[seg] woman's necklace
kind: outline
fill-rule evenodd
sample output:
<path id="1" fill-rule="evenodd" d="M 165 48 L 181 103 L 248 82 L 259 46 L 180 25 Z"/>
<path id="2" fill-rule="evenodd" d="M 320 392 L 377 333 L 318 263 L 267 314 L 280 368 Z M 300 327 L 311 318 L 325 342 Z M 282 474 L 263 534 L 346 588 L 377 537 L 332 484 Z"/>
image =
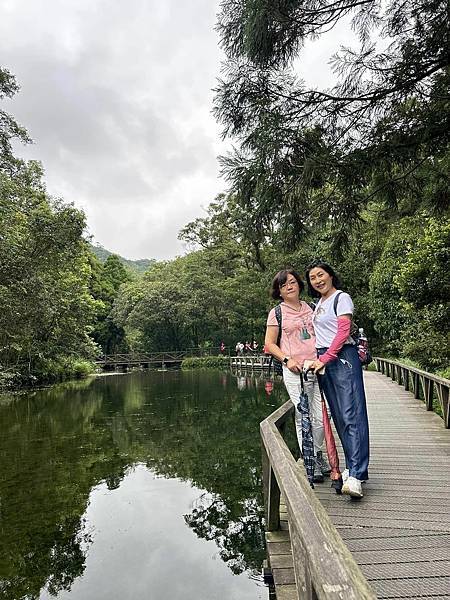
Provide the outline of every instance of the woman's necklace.
<path id="1" fill-rule="evenodd" d="M 294 306 L 293 304 L 285 302 L 284 303 L 295 311 L 297 312 L 301 312 L 302 304 L 301 300 L 300 302 L 299 300 L 299 304 Z"/>

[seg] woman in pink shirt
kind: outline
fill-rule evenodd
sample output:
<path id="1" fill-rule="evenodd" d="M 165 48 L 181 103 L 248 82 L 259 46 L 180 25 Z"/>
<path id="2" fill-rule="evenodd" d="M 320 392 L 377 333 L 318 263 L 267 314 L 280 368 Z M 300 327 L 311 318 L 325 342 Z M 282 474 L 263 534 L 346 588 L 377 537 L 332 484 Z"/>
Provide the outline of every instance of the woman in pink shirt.
<path id="1" fill-rule="evenodd" d="M 274 308 L 268 314 L 265 342 L 265 349 L 283 364 L 283 380 L 289 396 L 295 407 L 295 418 L 297 437 L 300 449 L 302 448 L 302 439 L 301 416 L 297 408 L 301 390 L 301 373 L 305 360 L 316 361 L 316 341 L 312 321 L 313 311 L 308 304 L 300 299 L 300 294 L 304 288 L 304 284 L 299 275 L 292 269 L 285 269 L 275 275 L 272 285 L 271 295 L 274 300 L 281 300 L 281 337 L 279 346 L 277 346 L 279 327 Z M 331 471 L 323 452 L 324 434 L 320 393 L 316 377 L 310 377 L 304 382 L 305 390 L 309 399 L 316 464 L 314 475 L 314 482 L 320 482 L 324 480 L 324 475 Z"/>

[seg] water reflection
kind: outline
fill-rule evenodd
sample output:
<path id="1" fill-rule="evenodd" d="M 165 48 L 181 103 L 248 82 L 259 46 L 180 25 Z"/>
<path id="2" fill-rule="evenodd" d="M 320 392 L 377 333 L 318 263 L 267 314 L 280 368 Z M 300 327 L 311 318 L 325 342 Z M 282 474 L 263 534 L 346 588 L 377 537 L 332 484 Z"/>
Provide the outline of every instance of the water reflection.
<path id="1" fill-rule="evenodd" d="M 0 404 L 0 478 L 0 591 L 3 597 L 13 600 L 44 597 L 41 593 L 86 600 L 101 596 L 77 592 L 92 576 L 86 556 L 99 551 L 95 535 L 99 525 L 89 512 L 99 500 L 96 489 L 113 496 L 126 490 L 133 465 L 145 465 L 148 476 L 175 480 L 180 487 L 185 481 L 195 497 L 179 517 L 199 539 L 213 541 L 221 558 L 233 573 L 259 574 L 263 557 L 262 510 L 258 424 L 281 399 L 281 389 L 276 387 L 269 400 L 264 389 L 264 381 L 245 377 L 245 383 L 229 374 L 167 371 L 106 377 L 4 399 Z M 139 530 L 143 538 L 154 538 L 155 532 L 146 527 Z M 153 496 L 143 510 L 152 513 L 155 503 Z M 127 568 L 124 563 L 122 570 L 114 572 L 122 582 Z M 130 589 L 130 598 L 148 597 L 148 592 L 142 596 Z M 114 521 L 107 528 L 117 537 Z M 175 598 L 174 591 L 158 597 Z M 133 491 L 139 497 L 139 485 Z M 188 597 L 203 598 L 197 593 Z"/>

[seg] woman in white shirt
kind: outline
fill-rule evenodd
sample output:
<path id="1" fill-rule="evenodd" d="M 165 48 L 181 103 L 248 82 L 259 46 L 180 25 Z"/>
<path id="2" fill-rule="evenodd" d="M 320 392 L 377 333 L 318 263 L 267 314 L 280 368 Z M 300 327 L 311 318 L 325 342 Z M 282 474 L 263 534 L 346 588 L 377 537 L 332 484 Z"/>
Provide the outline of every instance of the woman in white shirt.
<path id="1" fill-rule="evenodd" d="M 336 274 L 330 265 L 321 261 L 314 261 L 305 272 L 310 294 L 320 298 L 315 310 L 313 320 L 316 337 L 317 359 L 314 364 L 315 373 L 320 372 L 325 367 L 324 373 L 320 376 L 321 385 L 328 402 L 335 426 L 343 446 L 346 463 L 346 468 L 343 474 L 344 483 L 342 492 L 361 499 L 363 495 L 361 483 L 368 479 L 369 445 L 369 431 L 362 369 L 355 343 L 350 334 L 354 307 L 350 296 L 339 289 L 340 285 Z"/>

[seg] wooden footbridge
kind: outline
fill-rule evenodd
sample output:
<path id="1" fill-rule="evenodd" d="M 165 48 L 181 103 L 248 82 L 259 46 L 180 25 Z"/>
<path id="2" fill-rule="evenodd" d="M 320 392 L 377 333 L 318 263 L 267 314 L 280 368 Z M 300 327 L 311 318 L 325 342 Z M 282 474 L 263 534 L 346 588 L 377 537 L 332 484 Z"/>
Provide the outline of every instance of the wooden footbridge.
<path id="1" fill-rule="evenodd" d="M 105 369 L 119 369 L 126 370 L 127 368 L 138 367 L 146 368 L 153 366 L 165 367 L 167 365 L 179 365 L 188 354 L 187 351 L 172 351 L 168 352 L 140 353 L 115 354 L 103 355 L 96 360 L 97 365 Z"/>
<path id="2" fill-rule="evenodd" d="M 365 372 L 365 379 L 368 404 L 371 443 L 370 478 L 363 486 L 364 498 L 358 501 L 337 494 L 331 489 L 329 480 L 310 488 L 301 465 L 296 462 L 284 440 L 283 433 L 293 411 L 293 404 L 288 401 L 261 423 L 268 560 L 268 575 L 272 576 L 277 600 L 360 600 L 378 598 L 394 598 L 450 600 L 450 465 L 449 380 L 437 377 L 394 361 L 376 359 L 378 372 Z M 444 419 L 432 411 L 434 401 L 440 408 Z"/>
<path id="3" fill-rule="evenodd" d="M 130 368 L 140 367 L 144 368 L 173 366 L 180 365 L 185 358 L 190 357 L 196 357 L 215 356 L 223 354 L 219 348 L 212 347 L 210 348 L 189 348 L 185 350 L 173 350 L 161 352 L 143 353 L 136 352 L 132 353 L 121 353 L 107 354 L 99 356 L 95 362 L 98 366 L 107 370 L 114 370 L 119 369 L 126 370 Z M 230 349 L 226 348 L 226 354 L 228 355 Z"/>
<path id="4" fill-rule="evenodd" d="M 106 370 L 125 370 L 138 367 L 146 368 L 153 367 L 163 367 L 175 365 L 180 365 L 185 358 L 192 357 L 199 357 L 225 355 L 230 357 L 230 365 L 239 369 L 264 370 L 269 369 L 271 364 L 269 356 L 257 354 L 238 356 L 230 356 L 230 348 L 227 348 L 222 352 L 220 348 L 210 347 L 212 348 L 192 348 L 184 350 L 173 350 L 162 352 L 141 353 L 137 352 L 131 353 L 121 353 L 105 354 L 98 357 L 95 362 L 96 365 Z"/>

